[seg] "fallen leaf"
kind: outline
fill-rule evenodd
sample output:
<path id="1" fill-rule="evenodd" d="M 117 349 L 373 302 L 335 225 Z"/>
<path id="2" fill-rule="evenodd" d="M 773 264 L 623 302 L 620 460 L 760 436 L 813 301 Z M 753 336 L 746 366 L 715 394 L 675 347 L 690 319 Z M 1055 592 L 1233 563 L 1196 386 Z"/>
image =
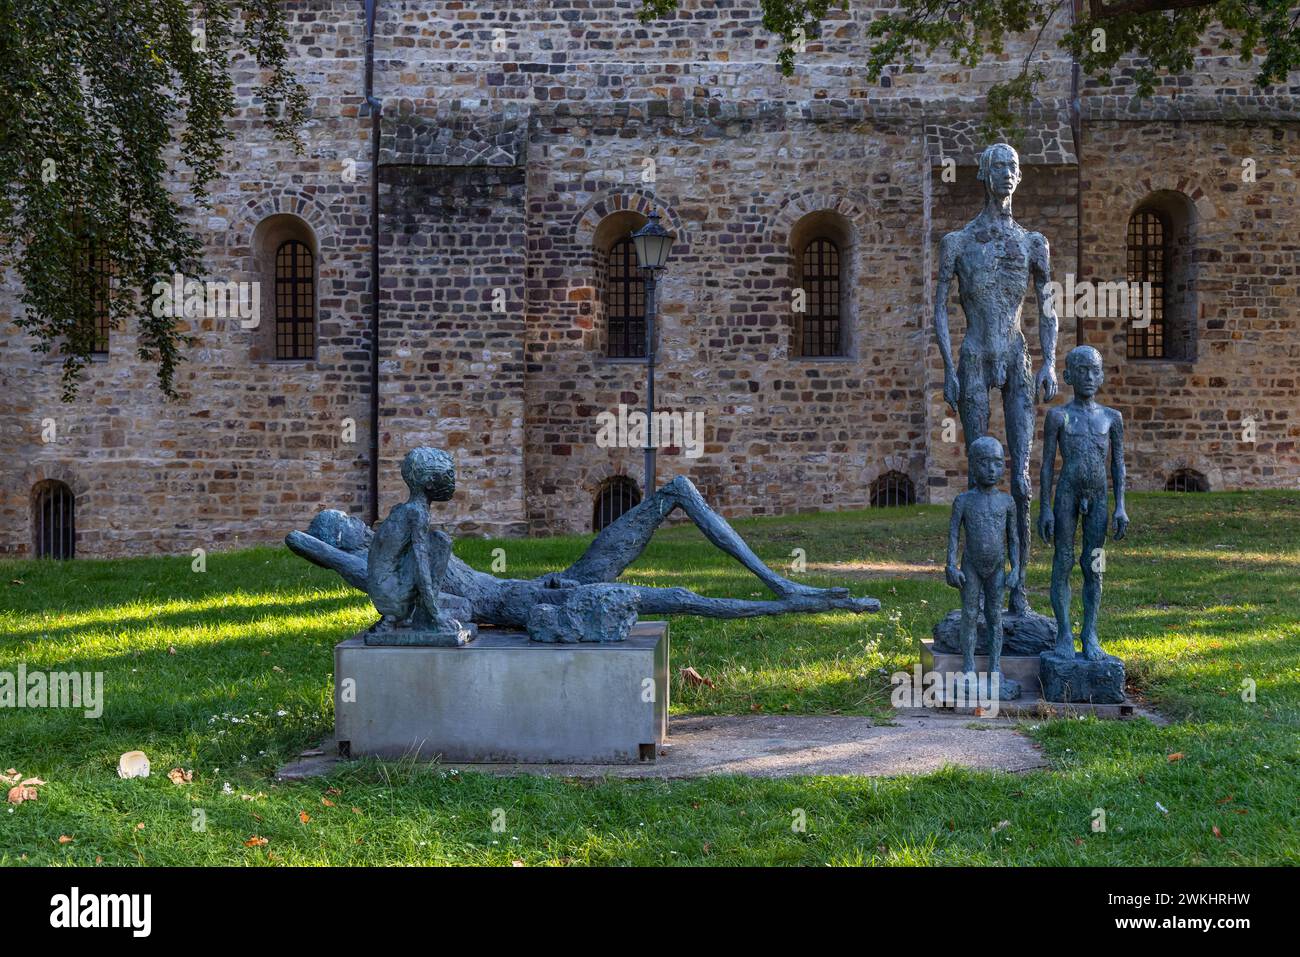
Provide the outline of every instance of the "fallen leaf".
<path id="1" fill-rule="evenodd" d="M 326 798 L 322 797 L 321 800 L 322 805 L 328 807 L 332 807 L 336 806 L 335 803 Z"/>
<path id="2" fill-rule="evenodd" d="M 524 861 L 516 859 L 517 860 L 512 860 L 511 865 L 513 867 L 525 867 Z"/>
<path id="3" fill-rule="evenodd" d="M 1168 809 L 1164 807 L 1158 800 L 1155 804 L 1156 808 L 1162 813 L 1167 815 L 1169 813 Z"/>
<path id="4" fill-rule="evenodd" d="M 5 771 L 3 775 L 0 775 L 0 780 L 10 784 L 17 784 L 21 778 L 21 774 L 16 769 L 10 768 Z"/>
<path id="5" fill-rule="evenodd" d="M 193 771 L 180 768 L 173 768 L 168 774 L 168 778 L 177 786 L 192 782 Z"/>
<path id="6" fill-rule="evenodd" d="M 268 839 L 257 835 L 254 835 L 244 842 L 245 847 L 258 847 L 267 845 L 270 841 Z"/>
<path id="7" fill-rule="evenodd" d="M 680 668 L 679 673 L 688 685 L 705 685 L 712 689 L 716 688 L 715 684 L 709 679 L 701 675 L 691 666 Z"/>
<path id="8" fill-rule="evenodd" d="M 309 823 L 311 819 L 309 814 L 304 811 L 300 811 L 298 816 L 301 823 L 305 824 Z"/>
<path id="9" fill-rule="evenodd" d="M 341 790 L 335 787 L 331 787 L 327 789 L 326 794 L 336 796 L 341 795 Z"/>
<path id="10" fill-rule="evenodd" d="M 57 842 L 61 845 L 65 845 L 73 842 L 74 838 L 70 836 L 66 835 L 60 835 Z"/>
<path id="11" fill-rule="evenodd" d="M 145 829 L 145 824 L 142 822 L 139 823 L 138 822 L 135 829 L 138 831 L 141 831 Z"/>
<path id="12" fill-rule="evenodd" d="M 705 842 L 702 847 L 702 853 L 705 855 L 709 855 L 711 851 L 711 842 Z"/>
<path id="13" fill-rule="evenodd" d="M 1074 842 L 1076 846 L 1082 845 L 1085 843 L 1084 839 L 1079 837 L 1075 837 Z"/>
<path id="14" fill-rule="evenodd" d="M 19 786 L 26 787 L 37 787 L 42 786 L 47 782 L 37 777 L 31 777 L 21 781 Z"/>
<path id="15" fill-rule="evenodd" d="M 24 787 L 20 785 L 14 787 L 9 790 L 7 799 L 10 804 L 18 805 L 26 801 L 38 800 L 38 793 L 36 789 L 31 787 Z"/>
<path id="16" fill-rule="evenodd" d="M 1011 822 L 1008 820 L 1002 820 L 996 825 L 992 828 L 992 832 L 995 833 L 1000 831 L 1009 826 Z"/>
<path id="17" fill-rule="evenodd" d="M 25 581 L 18 579 L 11 580 L 11 584 L 16 585 L 24 585 Z"/>
<path id="18" fill-rule="evenodd" d="M 1172 762 L 1182 760 L 1185 756 L 1183 752 L 1177 752 L 1167 755 L 1167 761 Z"/>
<path id="19" fill-rule="evenodd" d="M 254 812 L 250 812 L 252 817 L 259 822 L 263 822 L 264 818 L 260 815 Z"/>
<path id="20" fill-rule="evenodd" d="M 170 655 L 176 655 L 177 653 L 175 646 L 169 646 L 168 653 Z"/>
<path id="21" fill-rule="evenodd" d="M 102 864 L 103 860 L 102 856 L 96 856 L 95 861 L 96 864 Z"/>
<path id="22" fill-rule="evenodd" d="M 756 703 L 751 703 L 750 710 L 754 713 L 761 712 L 763 708 L 762 704 Z"/>
<path id="23" fill-rule="evenodd" d="M 359 815 L 363 814 L 360 808 L 355 806 L 351 808 L 352 813 Z"/>
<path id="24" fill-rule="evenodd" d="M 1222 840 L 1222 835 L 1220 830 L 1218 826 L 1214 825 L 1212 828 L 1212 832 L 1215 838 Z"/>
<path id="25" fill-rule="evenodd" d="M 1230 794 L 1223 798 L 1219 799 L 1216 803 L 1221 805 L 1231 803 L 1234 798 L 1234 794 Z"/>
<path id="26" fill-rule="evenodd" d="M 1249 813 L 1248 809 L 1242 808 L 1232 809 L 1232 812 L 1239 815 L 1245 815 Z"/>
<path id="27" fill-rule="evenodd" d="M 136 750 L 123 753 L 119 760 L 118 771 L 119 777 L 126 779 L 133 778 L 145 778 L 149 776 L 150 765 L 147 757 L 144 752 Z"/>

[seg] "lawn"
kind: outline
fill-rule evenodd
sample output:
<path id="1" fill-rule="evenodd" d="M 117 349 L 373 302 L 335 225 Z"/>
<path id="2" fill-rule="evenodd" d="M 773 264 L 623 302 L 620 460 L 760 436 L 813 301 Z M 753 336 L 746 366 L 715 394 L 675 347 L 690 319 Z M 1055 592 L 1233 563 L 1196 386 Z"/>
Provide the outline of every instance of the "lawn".
<path id="1" fill-rule="evenodd" d="M 190 557 L 61 563 L 0 560 L 0 671 L 103 671 L 106 703 L 99 720 L 68 710 L 0 710 L 0 766 L 43 779 L 38 798 L 0 814 L 0 864 L 221 864 L 994 864 L 1089 865 L 1276 864 L 1300 861 L 1300 492 L 1131 495 L 1131 536 L 1108 549 L 1102 641 L 1127 662 L 1131 688 L 1171 722 L 1063 720 L 1026 724 L 1051 767 L 1019 775 L 950 769 L 920 777 L 887 779 L 715 777 L 691 781 L 580 781 L 451 773 L 432 764 L 359 762 L 323 780 L 277 784 L 274 769 L 327 735 L 332 725 L 332 644 L 372 620 L 365 597 L 278 547 L 208 555 L 206 572 L 193 572 Z M 673 685 L 673 713 L 840 713 L 888 717 L 889 674 L 913 665 L 912 641 L 959 601 L 939 571 L 948 515 L 940 506 L 741 521 L 736 525 L 765 561 L 789 569 L 794 548 L 805 550 L 808 582 L 842 583 L 883 600 L 882 613 L 722 622 L 673 618 L 673 668 L 691 665 L 717 687 Z M 759 595 L 762 587 L 685 525 L 665 529 L 626 577 L 645 584 L 681 584 L 711 595 Z M 483 571 L 501 546 L 512 578 L 560 569 L 580 552 L 583 538 L 459 542 L 456 553 Z M 121 752 L 145 750 L 155 770 L 148 779 L 120 780 L 114 770 Z M 1030 572 L 1031 602 L 1048 614 L 1046 549 L 1039 545 Z M 194 771 L 191 784 L 173 784 L 166 772 L 176 766 Z M 1106 831 L 1090 828 L 1097 807 L 1105 810 Z M 807 816 L 805 831 L 790 827 L 799 809 Z M 1243 700 L 1243 682 L 1254 685 L 1254 701 Z"/>

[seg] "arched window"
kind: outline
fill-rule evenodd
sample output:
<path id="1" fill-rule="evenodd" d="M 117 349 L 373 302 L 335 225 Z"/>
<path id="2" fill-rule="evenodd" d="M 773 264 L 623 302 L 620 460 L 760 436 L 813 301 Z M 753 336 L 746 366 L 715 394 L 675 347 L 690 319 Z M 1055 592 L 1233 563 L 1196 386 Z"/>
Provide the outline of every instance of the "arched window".
<path id="1" fill-rule="evenodd" d="M 276 359 L 312 359 L 315 353 L 315 327 L 314 258 L 310 249 L 305 243 L 293 238 L 280 244 L 275 256 L 275 309 Z"/>
<path id="2" fill-rule="evenodd" d="M 895 507 L 916 504 L 916 493 L 914 483 L 903 473 L 891 470 L 882 474 L 870 484 L 869 497 L 871 507 Z"/>
<path id="3" fill-rule="evenodd" d="M 1165 491 L 1174 492 L 1206 492 L 1210 490 L 1208 479 L 1203 473 L 1189 468 L 1182 468 L 1174 471 L 1167 480 L 1165 486 Z"/>
<path id="4" fill-rule="evenodd" d="M 627 476 L 617 476 L 606 481 L 597 494 L 593 509 L 593 531 L 598 532 L 614 522 L 626 512 L 640 503 L 641 493 L 635 481 Z"/>
<path id="5" fill-rule="evenodd" d="M 807 244 L 802 254 L 801 284 L 806 296 L 802 327 L 801 354 L 807 356 L 828 356 L 841 355 L 840 334 L 841 280 L 839 247 L 831 239 L 817 238 Z"/>
<path id="6" fill-rule="evenodd" d="M 34 486 L 32 497 L 33 519 L 33 553 L 37 558 L 70 559 L 74 557 L 75 547 L 75 501 L 72 491 L 65 483 L 54 480 L 45 480 Z"/>
<path id="7" fill-rule="evenodd" d="M 1126 249 L 1127 278 L 1130 283 L 1150 284 L 1151 308 L 1149 317 L 1140 315 L 1130 302 L 1129 316 L 1124 317 L 1127 358 L 1175 361 L 1196 361 L 1197 310 L 1194 262 L 1195 234 L 1195 208 L 1188 196 L 1176 191 L 1163 190 L 1152 193 L 1136 206 L 1128 221 Z"/>
<path id="8" fill-rule="evenodd" d="M 605 291 L 605 303 L 607 327 L 607 356 L 620 358 L 645 356 L 645 282 L 637 260 L 634 244 L 629 237 L 613 243 L 608 252 Z"/>
<path id="9" fill-rule="evenodd" d="M 111 321 L 109 300 L 111 277 L 111 265 L 109 256 L 103 245 L 87 238 L 83 243 L 76 275 L 76 301 L 81 311 L 80 320 L 85 326 L 85 334 L 93 337 L 91 355 L 108 355 Z"/>
<path id="10" fill-rule="evenodd" d="M 256 225 L 251 238 L 251 270 L 259 284 L 259 321 L 250 330 L 250 358 L 256 361 L 310 361 L 316 358 L 318 339 L 319 304 L 316 282 L 322 264 L 320 248 L 311 226 L 297 215 L 277 213 L 265 217 Z"/>
<path id="11" fill-rule="evenodd" d="M 1168 254 L 1166 245 L 1169 232 L 1166 218 L 1155 209 L 1141 208 L 1134 212 L 1128 222 L 1127 273 L 1128 282 L 1151 283 L 1151 314 L 1149 324 L 1142 328 L 1129 320 L 1127 336 L 1127 358 L 1166 358 L 1165 329 L 1165 289 Z"/>

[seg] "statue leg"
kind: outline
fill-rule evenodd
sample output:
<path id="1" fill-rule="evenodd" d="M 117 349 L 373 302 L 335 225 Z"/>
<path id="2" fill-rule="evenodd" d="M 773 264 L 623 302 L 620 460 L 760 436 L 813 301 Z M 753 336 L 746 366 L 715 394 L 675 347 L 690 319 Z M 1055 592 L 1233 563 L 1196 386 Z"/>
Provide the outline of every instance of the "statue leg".
<path id="1" fill-rule="evenodd" d="M 962 425 L 965 445 L 968 476 L 968 490 L 976 487 L 975 479 L 969 468 L 971 457 L 971 447 L 974 442 L 988 433 L 990 413 L 989 388 L 982 357 L 968 360 L 963 354 L 959 359 L 958 374 L 961 390 L 958 410 Z"/>
<path id="2" fill-rule="evenodd" d="M 880 601 L 871 597 L 856 598 L 843 593 L 844 589 L 826 589 L 814 594 L 798 594 L 772 601 L 718 598 L 709 598 L 682 588 L 667 588 L 647 586 L 628 586 L 636 589 L 641 596 L 640 607 L 641 614 L 672 615 L 682 614 L 724 619 L 744 618 L 795 613 L 846 611 L 863 613 L 880 611 Z"/>
<path id="3" fill-rule="evenodd" d="M 1001 674 L 1000 660 L 1003 642 L 1002 615 L 1003 592 L 1006 584 L 1005 572 L 1000 568 L 983 583 L 985 619 L 989 637 L 989 674 Z"/>
<path id="4" fill-rule="evenodd" d="M 820 589 L 798 584 L 779 575 L 763 563 L 727 522 L 707 504 L 689 478 L 678 476 L 601 531 L 580 558 L 560 576 L 583 583 L 612 582 L 641 555 L 654 533 L 674 509 L 682 508 L 713 545 L 740 562 L 781 599 L 801 595 L 819 595 L 827 591 L 847 596 L 847 589 Z"/>
<path id="5" fill-rule="evenodd" d="M 1035 424 L 1033 382 L 1028 357 L 1024 356 L 1022 361 L 1008 370 L 1008 380 L 1003 392 L 1004 409 L 1010 461 L 1010 479 L 1011 493 L 1016 505 L 1018 547 L 1020 557 L 1018 578 L 1008 583 L 1010 588 L 1009 610 L 1012 614 L 1023 615 L 1029 611 L 1025 586 L 1032 537 L 1030 520 L 1032 492 L 1030 469 L 1033 430 Z"/>
<path id="6" fill-rule="evenodd" d="M 1108 514 L 1107 501 L 1103 493 L 1099 501 L 1092 501 L 1088 513 L 1083 516 L 1083 545 L 1079 560 L 1083 577 L 1083 590 L 1082 594 L 1083 616 L 1081 631 L 1082 652 L 1087 659 L 1096 661 L 1102 659 L 1105 655 L 1100 646 L 1097 630 L 1097 621 L 1102 593 L 1102 554 L 1096 554 L 1103 549 L 1106 535 Z"/>
<path id="7" fill-rule="evenodd" d="M 1071 599 L 1070 576 L 1075 561 L 1074 554 L 1075 529 L 1078 522 L 1078 512 L 1072 489 L 1058 487 L 1055 495 L 1054 510 L 1054 551 L 1051 581 L 1051 601 L 1057 624 L 1056 654 L 1070 657 L 1074 656 L 1074 643 L 1070 618 L 1070 605 Z"/>

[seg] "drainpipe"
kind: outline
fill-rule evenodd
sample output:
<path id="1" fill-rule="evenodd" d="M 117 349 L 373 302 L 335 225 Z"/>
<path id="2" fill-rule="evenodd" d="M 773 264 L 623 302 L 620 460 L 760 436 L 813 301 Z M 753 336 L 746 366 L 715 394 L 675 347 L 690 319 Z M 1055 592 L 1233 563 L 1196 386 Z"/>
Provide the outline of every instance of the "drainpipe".
<path id="1" fill-rule="evenodd" d="M 1076 158 L 1076 281 L 1083 281 L 1083 224 L 1082 177 L 1083 160 L 1080 81 L 1081 77 L 1080 65 L 1076 56 L 1072 53 L 1071 100 L 1071 126 Z M 1083 321 L 1076 316 L 1076 345 L 1086 345 Z M 1073 0 L 1072 9 L 1072 24 L 1077 24 L 1082 14 L 1082 0 Z"/>
<path id="2" fill-rule="evenodd" d="M 379 175 L 380 138 L 382 102 L 374 96 L 373 84 L 375 24 L 377 0 L 365 0 L 366 31 L 365 40 L 365 73 L 364 82 L 365 98 L 371 115 L 371 162 L 370 207 L 371 274 L 370 327 L 371 346 L 369 466 L 369 522 L 374 525 L 379 519 L 379 448 L 380 328 Z"/>

